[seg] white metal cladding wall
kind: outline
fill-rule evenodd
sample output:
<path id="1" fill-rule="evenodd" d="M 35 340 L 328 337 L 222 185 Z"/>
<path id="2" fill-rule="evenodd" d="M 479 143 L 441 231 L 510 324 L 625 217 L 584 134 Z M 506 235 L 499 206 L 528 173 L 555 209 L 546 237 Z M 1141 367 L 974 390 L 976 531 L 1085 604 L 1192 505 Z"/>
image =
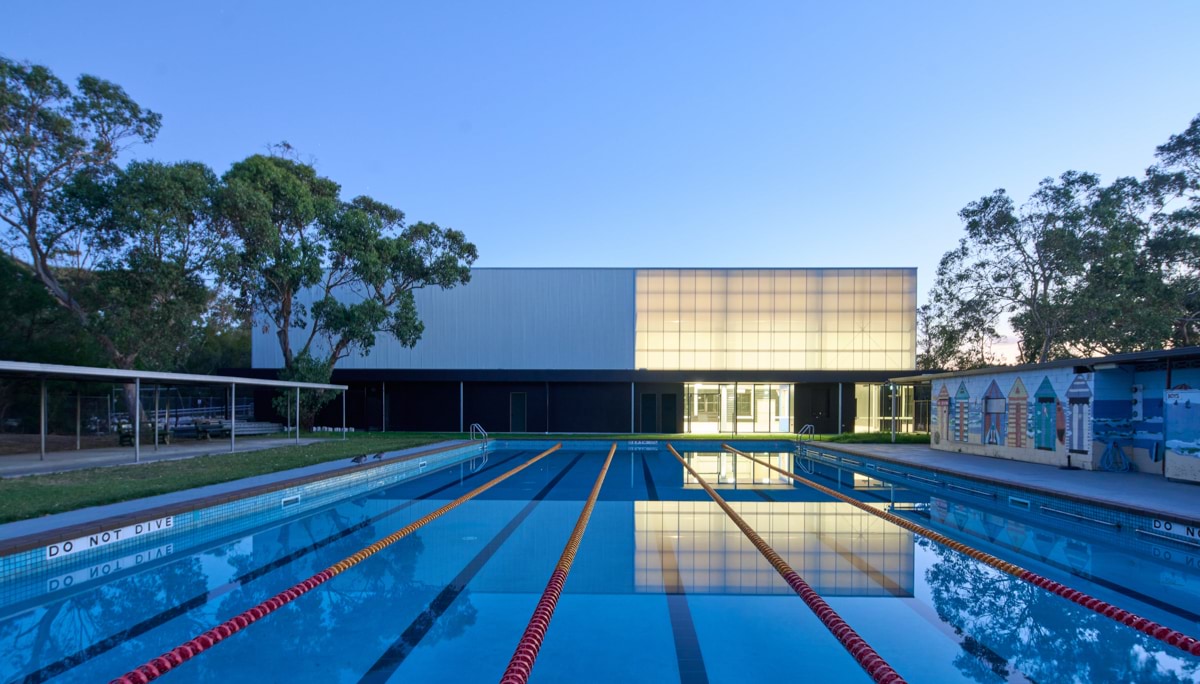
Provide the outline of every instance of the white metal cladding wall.
<path id="1" fill-rule="evenodd" d="M 421 339 L 413 349 L 404 349 L 393 337 L 381 334 L 368 356 L 355 354 L 339 362 L 338 368 L 477 369 L 631 369 L 634 361 L 634 269 L 571 268 L 559 269 L 500 269 L 476 268 L 468 285 L 448 290 L 428 288 L 415 292 L 418 313 L 426 328 Z M 275 334 L 258 325 L 254 332 L 252 362 L 254 368 L 278 368 L 283 362 Z M 300 342 L 303 331 L 292 330 L 293 342 Z M 304 304 L 311 304 L 311 293 L 305 293 Z"/>

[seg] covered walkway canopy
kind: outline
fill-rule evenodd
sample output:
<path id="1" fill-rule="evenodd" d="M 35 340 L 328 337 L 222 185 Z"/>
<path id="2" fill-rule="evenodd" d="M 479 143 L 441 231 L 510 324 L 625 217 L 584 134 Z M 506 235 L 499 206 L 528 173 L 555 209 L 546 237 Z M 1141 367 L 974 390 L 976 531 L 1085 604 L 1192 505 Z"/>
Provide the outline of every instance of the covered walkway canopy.
<path id="1" fill-rule="evenodd" d="M 46 380 L 84 382 L 112 382 L 135 385 L 135 402 L 130 413 L 131 417 L 141 415 L 141 384 L 145 382 L 157 386 L 166 384 L 217 385 L 228 387 L 231 394 L 231 408 L 236 402 L 237 386 L 267 387 L 285 390 L 295 390 L 296 415 L 299 416 L 300 390 L 324 390 L 341 392 L 343 401 L 343 440 L 345 436 L 345 385 L 302 382 L 284 380 L 132 370 L 94 367 L 45 364 L 0 360 L 0 377 L 14 377 L 40 380 L 39 418 L 40 456 L 45 459 L 47 427 L 47 401 Z M 136 461 L 140 460 L 140 434 L 141 420 L 132 420 L 134 431 L 133 445 Z M 236 435 L 236 414 L 230 411 L 230 451 L 235 451 Z M 79 406 L 77 401 L 76 416 L 77 449 L 81 425 Z M 295 439 L 299 443 L 299 421 L 296 420 Z M 156 434 L 156 446 L 158 425 L 156 419 L 154 427 Z"/>

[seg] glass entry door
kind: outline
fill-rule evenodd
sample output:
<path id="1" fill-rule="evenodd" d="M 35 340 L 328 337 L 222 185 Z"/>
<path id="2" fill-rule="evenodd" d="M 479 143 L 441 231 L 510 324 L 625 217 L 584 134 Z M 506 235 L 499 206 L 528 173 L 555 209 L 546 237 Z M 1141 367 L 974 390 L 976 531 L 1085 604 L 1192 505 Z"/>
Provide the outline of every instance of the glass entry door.
<path id="1" fill-rule="evenodd" d="M 792 385 L 775 383 L 740 383 L 685 383 L 684 431 L 692 434 L 767 433 L 789 433 L 793 430 L 792 410 Z"/>

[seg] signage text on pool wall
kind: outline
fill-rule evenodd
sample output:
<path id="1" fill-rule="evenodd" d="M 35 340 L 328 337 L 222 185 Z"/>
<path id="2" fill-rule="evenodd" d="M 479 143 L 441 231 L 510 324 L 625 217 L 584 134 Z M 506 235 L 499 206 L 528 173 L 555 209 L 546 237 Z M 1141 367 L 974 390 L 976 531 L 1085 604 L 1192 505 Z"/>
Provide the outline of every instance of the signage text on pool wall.
<path id="1" fill-rule="evenodd" d="M 171 529 L 173 525 L 173 515 L 148 521 L 80 537 L 76 539 L 54 543 L 46 546 L 46 556 L 48 560 L 66 556 L 83 551 L 99 548 L 120 541 L 135 538 L 147 534 Z"/>
<path id="2" fill-rule="evenodd" d="M 1194 542 L 1200 542 L 1200 524 L 1187 524 L 1159 519 L 1154 519 L 1152 524 L 1155 531 L 1190 540 Z"/>
<path id="3" fill-rule="evenodd" d="M 106 578 L 122 570 L 140 566 L 150 561 L 160 560 L 174 553 L 173 544 L 169 543 L 161 547 L 136 553 L 122 558 L 107 561 L 94 566 L 55 577 L 47 581 L 47 591 L 52 592 L 68 588 L 94 580 Z"/>

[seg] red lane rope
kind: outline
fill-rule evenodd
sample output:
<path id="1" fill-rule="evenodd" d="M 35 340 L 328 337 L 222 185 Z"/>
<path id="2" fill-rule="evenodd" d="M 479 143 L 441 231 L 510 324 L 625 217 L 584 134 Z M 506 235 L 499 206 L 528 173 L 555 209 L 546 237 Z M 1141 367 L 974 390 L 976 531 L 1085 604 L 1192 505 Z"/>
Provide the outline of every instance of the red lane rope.
<path id="1" fill-rule="evenodd" d="M 828 495 L 850 504 L 857 508 L 952 549 L 1019 579 L 1057 595 L 1169 645 L 1180 649 L 1194 656 L 1200 656 L 1200 640 L 1071 588 L 1014 564 L 959 542 L 908 520 L 877 509 L 846 495 L 756 458 L 727 444 L 722 444 L 725 450 L 741 456 Z"/>
<path id="2" fill-rule="evenodd" d="M 768 544 L 716 492 L 678 453 L 671 444 L 667 444 L 668 449 L 723 510 L 796 593 L 874 681 L 883 684 L 906 684 L 905 680 L 825 602 L 823 598 Z"/>
<path id="3" fill-rule="evenodd" d="M 617 447 L 617 443 L 613 443 L 591 492 L 536 608 L 501 679 L 501 684 L 526 684 L 539 652 L 563 589 L 602 485 Z"/>
<path id="4" fill-rule="evenodd" d="M 560 442 L 521 465 L 508 471 L 354 554 L 186 642 L 115 679 L 109 684 L 144 684 L 161 676 L 313 589 L 389 546 L 470 499 L 530 466 L 561 447 Z"/>

